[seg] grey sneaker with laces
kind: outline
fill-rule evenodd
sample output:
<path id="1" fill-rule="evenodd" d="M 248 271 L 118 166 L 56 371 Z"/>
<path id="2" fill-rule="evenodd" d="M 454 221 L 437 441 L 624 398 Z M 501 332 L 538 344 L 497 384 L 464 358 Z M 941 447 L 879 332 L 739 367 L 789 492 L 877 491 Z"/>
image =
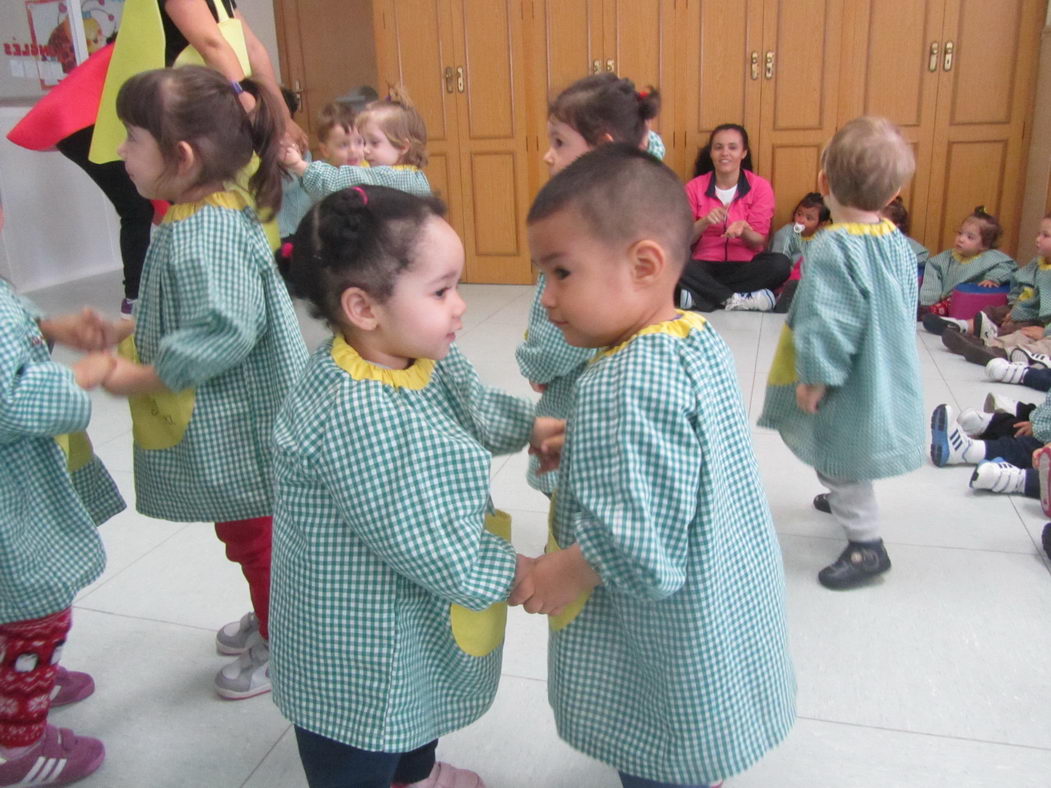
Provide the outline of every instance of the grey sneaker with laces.
<path id="1" fill-rule="evenodd" d="M 763 289 L 744 293 L 735 293 L 724 302 L 724 308 L 728 311 L 754 311 L 767 312 L 772 310 L 776 302 L 772 291 L 768 289 Z"/>

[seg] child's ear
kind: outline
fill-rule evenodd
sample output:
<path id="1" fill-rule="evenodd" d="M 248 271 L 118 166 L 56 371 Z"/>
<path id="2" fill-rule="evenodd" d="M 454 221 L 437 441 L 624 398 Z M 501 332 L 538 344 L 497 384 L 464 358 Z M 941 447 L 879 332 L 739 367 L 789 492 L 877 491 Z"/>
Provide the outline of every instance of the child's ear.
<path id="1" fill-rule="evenodd" d="M 823 169 L 819 171 L 817 181 L 818 190 L 824 199 L 830 195 L 830 189 L 827 175 Z"/>
<path id="2" fill-rule="evenodd" d="M 198 163 L 196 153 L 193 147 L 186 141 L 179 141 L 176 146 L 177 173 L 184 175 L 190 172 Z"/>
<path id="3" fill-rule="evenodd" d="M 342 314 L 347 323 L 359 329 L 366 331 L 372 331 L 379 325 L 375 311 L 375 302 L 369 294 L 359 287 L 349 287 L 340 294 L 340 305 Z"/>
<path id="4" fill-rule="evenodd" d="M 901 189 L 899 188 L 891 198 L 885 203 L 884 208 L 896 199 L 901 195 Z"/>
<path id="5" fill-rule="evenodd" d="M 638 286 L 647 287 L 659 283 L 663 286 L 662 280 L 668 267 L 667 255 L 663 247 L 658 241 L 651 239 L 642 239 L 633 244 L 629 251 L 630 261 L 632 268 L 632 279 Z"/>

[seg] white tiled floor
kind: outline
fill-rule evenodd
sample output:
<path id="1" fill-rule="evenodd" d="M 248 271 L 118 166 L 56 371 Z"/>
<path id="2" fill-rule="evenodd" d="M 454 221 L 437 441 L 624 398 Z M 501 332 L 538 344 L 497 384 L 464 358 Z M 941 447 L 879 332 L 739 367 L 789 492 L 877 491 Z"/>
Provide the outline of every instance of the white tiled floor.
<path id="1" fill-rule="evenodd" d="M 1044 519 L 1035 500 L 972 493 L 967 487 L 970 470 L 925 467 L 910 475 L 878 484 L 893 569 L 881 584 L 847 593 L 831 593 L 818 586 L 814 573 L 841 550 L 842 538 L 827 517 L 812 510 L 809 499 L 820 490 L 811 470 L 796 460 L 773 433 L 756 429 L 753 436 L 782 544 L 787 572 L 791 640 L 799 682 L 799 720 L 788 740 L 753 769 L 727 782 L 728 788 L 771 786 L 875 788 L 879 786 L 1051 786 L 1051 576 L 1038 542 Z M 213 652 L 213 631 L 248 609 L 246 586 L 207 525 L 163 523 L 127 511 L 102 528 L 110 559 L 105 575 L 81 594 L 65 664 L 94 674 L 99 689 L 90 700 L 53 713 L 53 721 L 105 740 L 109 758 L 85 788 L 299 788 L 305 785 L 290 729 L 266 696 L 243 702 L 222 702 L 211 691 L 212 676 L 224 661 Z M 557 739 L 546 699 L 546 622 L 515 609 L 510 614 L 502 685 L 493 709 L 474 725 L 442 740 L 440 756 L 481 772 L 492 788 L 614 788 L 618 783 L 612 771 L 572 750 Z M 525 325 L 531 287 L 465 286 L 469 307 L 460 344 L 487 381 L 530 397 L 512 357 Z M 765 380 L 782 316 L 719 312 L 711 317 L 734 351 L 744 399 L 754 423 L 761 406 Z M 536 555 L 544 541 L 546 499 L 526 486 L 524 454 L 493 461 L 493 498 L 516 517 L 515 543 L 521 551 Z M 928 408 L 946 400 L 961 408 L 976 405 L 990 388 L 979 369 L 943 351 L 937 338 L 921 333 L 918 339 Z M 96 447 L 131 502 L 130 425 L 125 404 L 98 393 L 90 431 Z M 107 310 L 116 305 L 117 277 L 113 274 L 31 295 L 42 307 L 58 313 L 88 303 Z M 325 335 L 320 325 L 303 319 L 311 347 Z M 1040 396 L 1026 388 L 997 386 L 1010 397 Z"/>

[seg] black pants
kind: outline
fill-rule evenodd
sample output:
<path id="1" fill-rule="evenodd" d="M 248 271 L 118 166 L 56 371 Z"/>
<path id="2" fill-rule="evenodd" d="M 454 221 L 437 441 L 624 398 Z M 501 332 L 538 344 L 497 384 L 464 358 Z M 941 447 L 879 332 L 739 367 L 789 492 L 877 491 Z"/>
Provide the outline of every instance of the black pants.
<path id="1" fill-rule="evenodd" d="M 409 783 L 422 781 L 429 776 L 435 764 L 437 739 L 409 753 L 388 753 L 365 751 L 294 726 L 300 757 L 310 788 L 388 788 L 392 782 Z"/>
<path id="2" fill-rule="evenodd" d="M 142 268 L 150 240 L 150 231 L 153 214 L 153 205 L 149 200 L 141 196 L 127 174 L 122 161 L 97 164 L 90 162 L 88 157 L 94 126 L 90 126 L 60 141 L 57 145 L 58 151 L 83 169 L 100 188 L 113 205 L 120 219 L 120 244 L 124 275 L 124 295 L 130 299 L 137 298 Z"/>
<path id="3" fill-rule="evenodd" d="M 718 308 L 735 293 L 741 293 L 764 289 L 773 290 L 782 286 L 789 277 L 792 263 L 786 255 L 774 252 L 759 252 L 750 262 L 721 262 L 697 260 L 690 260 L 683 271 L 679 283 L 679 287 L 690 291 L 697 309 L 708 311 Z"/>
<path id="4" fill-rule="evenodd" d="M 1025 371 L 1021 380 L 1022 384 L 1040 391 L 1046 392 L 1051 389 L 1051 370 L 1043 369 L 1030 368 Z"/>
<path id="5" fill-rule="evenodd" d="M 995 414 L 989 426 L 978 438 L 985 441 L 986 454 L 985 459 L 1002 458 L 1016 467 L 1025 468 L 1032 468 L 1032 453 L 1045 444 L 1032 436 L 1014 437 L 1015 426 L 1020 422 L 1029 420 L 1036 406 L 1031 404 L 1023 404 L 1016 415 L 1001 413 Z"/>

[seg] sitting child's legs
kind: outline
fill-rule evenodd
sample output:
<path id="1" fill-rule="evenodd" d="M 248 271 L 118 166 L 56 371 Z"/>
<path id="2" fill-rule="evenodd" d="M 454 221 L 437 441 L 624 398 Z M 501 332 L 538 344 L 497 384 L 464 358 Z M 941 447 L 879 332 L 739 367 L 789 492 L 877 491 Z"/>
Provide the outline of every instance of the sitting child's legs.
<path id="1" fill-rule="evenodd" d="M 310 788 L 344 788 L 349 785 L 358 788 L 388 788 L 393 783 L 411 783 L 426 780 L 435 766 L 436 740 L 408 753 L 388 753 L 363 750 L 322 736 L 295 725 L 295 731 L 299 753 Z"/>
<path id="2" fill-rule="evenodd" d="M 931 443 L 930 454 L 933 464 L 940 467 L 953 464 L 975 464 L 988 459 L 1000 458 L 1019 468 L 1030 468 L 1032 452 L 1044 444 L 1032 436 L 1017 436 L 1009 435 L 988 440 L 981 440 L 969 437 L 958 423 L 954 409 L 950 406 L 943 404 L 935 408 L 931 418 Z"/>
<path id="3" fill-rule="evenodd" d="M 656 781 L 646 779 L 629 775 L 623 772 L 619 772 L 621 783 L 624 788 L 718 788 L 722 786 L 722 782 L 711 785 L 692 784 L 688 785 Z"/>

